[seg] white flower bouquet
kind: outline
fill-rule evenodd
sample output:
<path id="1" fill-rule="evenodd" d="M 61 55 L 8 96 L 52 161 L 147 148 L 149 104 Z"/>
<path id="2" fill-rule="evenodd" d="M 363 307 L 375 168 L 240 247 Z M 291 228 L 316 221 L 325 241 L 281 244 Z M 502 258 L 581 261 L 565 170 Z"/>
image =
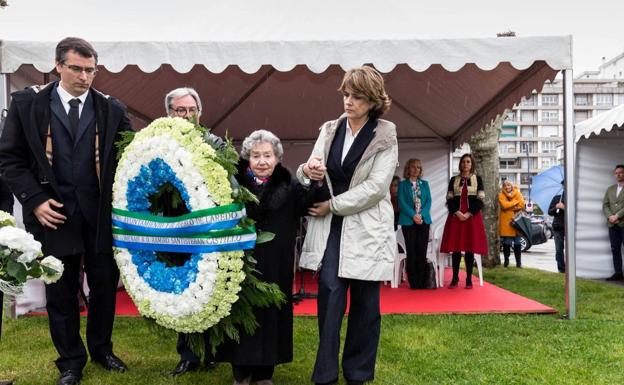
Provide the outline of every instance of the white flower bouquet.
<path id="1" fill-rule="evenodd" d="M 63 272 L 63 263 L 53 256 L 44 257 L 41 250 L 41 244 L 29 233 L 22 229 L 15 227 L 15 219 L 9 214 L 0 210 L 0 291 L 10 295 L 19 295 L 22 291 L 23 285 L 28 278 L 38 278 L 47 283 L 56 282 L 61 276 Z"/>

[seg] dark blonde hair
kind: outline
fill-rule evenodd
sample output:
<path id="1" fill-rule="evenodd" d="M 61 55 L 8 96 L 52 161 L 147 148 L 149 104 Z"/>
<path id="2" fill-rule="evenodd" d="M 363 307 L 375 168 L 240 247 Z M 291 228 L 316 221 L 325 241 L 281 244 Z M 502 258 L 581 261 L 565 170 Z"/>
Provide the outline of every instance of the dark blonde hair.
<path id="1" fill-rule="evenodd" d="M 420 167 L 420 173 L 419 177 L 422 178 L 424 174 L 421 160 L 417 158 L 410 158 L 406 163 L 404 167 L 404 171 L 403 175 L 405 179 L 409 179 L 409 168 L 410 168 L 412 164 L 418 164 L 416 165 Z"/>
<path id="2" fill-rule="evenodd" d="M 338 91 L 345 93 L 348 89 L 354 94 L 364 96 L 373 106 L 369 113 L 369 117 L 376 119 L 380 117 L 390 109 L 391 101 L 385 90 L 384 80 L 380 73 L 372 67 L 367 66 L 363 66 L 358 68 L 353 68 L 346 72 Z"/>
<path id="3" fill-rule="evenodd" d="M 462 156 L 460 159 L 458 167 L 458 168 L 460 175 L 462 171 L 461 164 L 464 158 L 468 157 L 471 161 L 471 166 L 470 173 L 473 174 L 475 173 L 475 169 L 476 165 L 475 160 L 471 153 L 467 153 L 463 155 Z"/>

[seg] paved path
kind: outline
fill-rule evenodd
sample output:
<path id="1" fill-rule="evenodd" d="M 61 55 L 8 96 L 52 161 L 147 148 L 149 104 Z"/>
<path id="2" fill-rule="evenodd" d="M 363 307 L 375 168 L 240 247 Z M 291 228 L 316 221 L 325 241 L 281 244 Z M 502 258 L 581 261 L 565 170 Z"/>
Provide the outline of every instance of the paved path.
<path id="1" fill-rule="evenodd" d="M 527 251 L 522 253 L 522 265 L 525 267 L 529 267 L 551 272 L 557 272 L 557 268 L 555 258 L 555 248 L 553 239 L 550 239 L 545 243 L 533 246 Z M 510 266 L 515 266 L 515 260 L 512 253 L 510 260 Z M 501 254 L 501 263 L 503 259 L 502 251 Z"/>
<path id="2" fill-rule="evenodd" d="M 523 266 L 551 272 L 557 272 L 555 256 L 555 252 L 554 239 L 549 239 L 546 243 L 534 246 L 527 251 L 522 253 L 522 262 Z M 595 279 L 596 281 L 600 281 L 619 286 L 624 286 L 624 281 L 606 281 L 603 279 Z M 509 265 L 514 266 L 515 261 L 512 254 Z M 501 254 L 501 262 L 503 259 L 502 252 Z"/>
<path id="3" fill-rule="evenodd" d="M 555 257 L 555 250 L 554 239 L 550 239 L 545 243 L 533 246 L 527 251 L 522 253 L 522 262 L 523 266 L 539 269 L 551 272 L 557 272 L 557 267 Z"/>

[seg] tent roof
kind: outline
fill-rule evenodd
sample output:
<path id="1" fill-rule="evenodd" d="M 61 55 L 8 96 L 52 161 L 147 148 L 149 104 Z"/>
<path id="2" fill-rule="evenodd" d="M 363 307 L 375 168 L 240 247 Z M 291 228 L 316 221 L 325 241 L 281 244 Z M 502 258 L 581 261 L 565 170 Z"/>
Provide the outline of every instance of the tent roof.
<path id="1" fill-rule="evenodd" d="M 163 114 L 162 97 L 173 88 L 188 85 L 198 89 L 205 108 L 202 123 L 217 130 L 229 128 L 232 135 L 239 138 L 260 127 L 278 131 L 282 139 L 303 140 L 317 137 L 316 129 L 323 121 L 337 117 L 341 111 L 341 98 L 336 91 L 345 69 L 369 63 L 386 74 L 387 87 L 394 104 L 387 118 L 397 123 L 400 138 L 440 138 L 458 145 L 524 96 L 541 89 L 544 81 L 554 78 L 558 71 L 572 67 L 571 36 L 509 38 L 441 39 L 419 30 L 413 16 L 401 9 L 397 1 L 390 1 L 382 7 L 373 0 L 296 2 L 286 0 L 207 2 L 192 0 L 180 4 L 137 0 L 82 3 L 70 0 L 61 3 L 21 0 L 10 4 L 0 15 L 0 73 L 12 73 L 35 70 L 46 73 L 53 69 L 55 44 L 66 35 L 78 35 L 92 42 L 98 51 L 100 69 L 95 86 L 125 102 L 134 116 L 146 122 Z M 82 12 L 72 23 L 58 23 L 77 8 Z M 25 25 L 47 25 L 43 28 L 24 28 Z M 358 9 L 357 17 L 347 17 L 354 14 L 354 4 Z"/>
<path id="2" fill-rule="evenodd" d="M 579 123 L 575 127 L 575 141 L 578 142 L 582 137 L 589 138 L 591 134 L 600 135 L 603 130 L 607 132 L 611 131 L 612 129 L 624 126 L 624 103 L 608 111 Z"/>

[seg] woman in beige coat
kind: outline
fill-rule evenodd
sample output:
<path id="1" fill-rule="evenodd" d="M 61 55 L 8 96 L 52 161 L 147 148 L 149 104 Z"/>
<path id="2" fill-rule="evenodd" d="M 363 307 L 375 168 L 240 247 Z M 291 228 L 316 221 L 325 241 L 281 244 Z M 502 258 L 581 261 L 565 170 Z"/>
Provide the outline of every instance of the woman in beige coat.
<path id="1" fill-rule="evenodd" d="M 395 124 L 378 118 L 389 109 L 390 100 L 385 91 L 383 78 L 375 69 L 366 66 L 347 71 L 339 89 L 343 95 L 344 114 L 338 119 L 323 124 L 309 161 L 298 168 L 297 176 L 304 185 L 312 180 L 326 188 L 326 197 L 308 212 L 311 216 L 300 262 L 302 267 L 319 272 L 319 286 L 318 309 L 320 340 L 312 380 L 317 384 L 332 384 L 337 382 L 339 373 L 340 328 L 347 304 L 347 292 L 350 292 L 350 310 L 342 361 L 343 375 L 349 385 L 356 385 L 373 380 L 377 349 L 380 335 L 379 282 L 392 279 L 396 242 L 393 226 L 394 215 L 389 193 L 389 188 L 397 163 L 397 142 Z"/>
<path id="2" fill-rule="evenodd" d="M 500 208 L 499 225 L 499 234 L 503 245 L 504 261 L 504 266 L 508 267 L 512 243 L 517 267 L 521 267 L 521 249 L 520 238 L 518 230 L 511 224 L 515 214 L 523 210 L 525 205 L 524 199 L 518 188 L 514 187 L 510 180 L 504 180 L 502 186 L 501 191 L 498 196 Z"/>

